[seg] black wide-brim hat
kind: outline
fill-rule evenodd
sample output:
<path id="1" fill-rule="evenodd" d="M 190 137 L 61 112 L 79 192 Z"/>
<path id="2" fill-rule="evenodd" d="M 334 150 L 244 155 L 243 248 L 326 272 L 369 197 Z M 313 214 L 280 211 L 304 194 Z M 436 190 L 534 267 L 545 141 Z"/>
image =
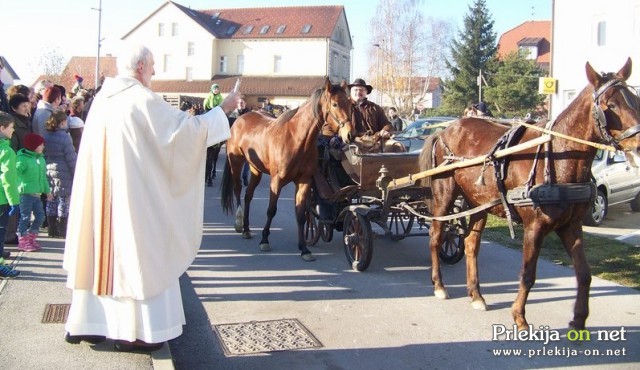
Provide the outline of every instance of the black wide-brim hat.
<path id="1" fill-rule="evenodd" d="M 365 81 L 363 79 L 359 78 L 352 82 L 354 83 L 348 85 L 349 90 L 350 89 L 355 86 L 361 86 L 366 88 L 367 90 L 367 94 L 369 94 L 371 93 L 373 88 L 372 87 L 371 85 L 367 85 Z"/>

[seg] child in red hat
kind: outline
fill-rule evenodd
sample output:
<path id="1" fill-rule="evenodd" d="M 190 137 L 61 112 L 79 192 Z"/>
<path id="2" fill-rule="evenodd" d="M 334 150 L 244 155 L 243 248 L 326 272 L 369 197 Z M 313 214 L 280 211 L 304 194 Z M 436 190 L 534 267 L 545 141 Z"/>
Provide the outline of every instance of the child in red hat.
<path id="1" fill-rule="evenodd" d="M 16 166 L 19 182 L 18 188 L 20 195 L 20 220 L 18 226 L 18 249 L 29 252 L 41 249 L 36 240 L 39 229 L 42 225 L 45 219 L 45 215 L 43 205 L 40 196 L 45 193 L 50 201 L 51 194 L 46 172 L 46 162 L 43 154 L 44 146 L 44 137 L 34 133 L 30 133 L 25 136 L 23 144 L 24 148 L 20 149 L 17 155 Z M 31 218 L 32 212 L 34 217 L 33 222 L 31 222 Z"/>

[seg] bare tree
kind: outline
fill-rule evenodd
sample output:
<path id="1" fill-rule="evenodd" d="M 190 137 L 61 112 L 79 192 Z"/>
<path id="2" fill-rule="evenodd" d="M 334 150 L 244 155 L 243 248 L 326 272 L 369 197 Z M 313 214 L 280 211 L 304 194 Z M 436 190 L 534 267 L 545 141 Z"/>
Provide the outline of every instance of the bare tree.
<path id="1" fill-rule="evenodd" d="M 62 54 L 58 48 L 47 47 L 43 49 L 35 65 L 30 63 L 29 66 L 32 72 L 39 76 L 45 76 L 54 83 L 60 84 L 61 74 L 67 62 L 66 58 Z"/>
<path id="2" fill-rule="evenodd" d="M 371 21 L 371 39 L 369 66 L 369 76 L 377 91 L 378 103 L 382 105 L 394 105 L 402 116 L 409 116 L 415 106 L 425 102 L 429 86 L 433 79 L 439 78 L 445 69 L 445 60 L 449 42 L 452 37 L 452 27 L 450 23 L 425 17 L 423 11 L 423 0 L 379 0 L 376 15 Z"/>

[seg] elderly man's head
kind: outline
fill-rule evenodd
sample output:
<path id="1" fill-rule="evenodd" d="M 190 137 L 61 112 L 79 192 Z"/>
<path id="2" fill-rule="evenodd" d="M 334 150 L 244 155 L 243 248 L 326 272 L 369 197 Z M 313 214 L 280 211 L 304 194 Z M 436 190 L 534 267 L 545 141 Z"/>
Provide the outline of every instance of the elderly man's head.
<path id="1" fill-rule="evenodd" d="M 367 85 L 363 79 L 357 78 L 352 84 L 348 85 L 350 92 L 351 99 L 356 102 L 360 103 L 365 99 L 367 95 L 371 93 L 372 89 L 372 85 Z"/>

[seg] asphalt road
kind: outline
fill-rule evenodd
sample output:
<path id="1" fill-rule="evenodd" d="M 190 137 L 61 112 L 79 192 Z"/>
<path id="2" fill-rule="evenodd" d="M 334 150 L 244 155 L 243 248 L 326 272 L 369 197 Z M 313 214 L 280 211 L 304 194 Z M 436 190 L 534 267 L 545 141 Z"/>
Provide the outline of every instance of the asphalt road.
<path id="1" fill-rule="evenodd" d="M 623 242 L 635 245 L 640 247 L 640 212 L 632 212 L 629 203 L 625 203 L 612 206 L 608 209 L 608 214 L 601 225 L 597 227 L 584 226 L 584 231 L 592 234 L 610 238 Z"/>
<path id="2" fill-rule="evenodd" d="M 359 273 L 351 270 L 345 257 L 339 232 L 330 243 L 321 243 L 312 249 L 317 258 L 315 262 L 302 262 L 296 247 L 295 221 L 293 217 L 293 185 L 288 185 L 283 191 L 272 226 L 270 239 L 273 251 L 267 253 L 258 251 L 259 234 L 266 218 L 268 176 L 264 177 L 252 205 L 251 220 L 254 239 L 244 240 L 233 229 L 234 218 L 221 213 L 219 185 L 222 167 L 218 166 L 219 174 L 212 188 L 206 188 L 204 240 L 198 257 L 181 281 L 187 321 L 184 334 L 169 344 L 176 369 L 337 369 L 542 368 L 579 366 L 592 369 L 613 368 L 640 368 L 640 292 L 597 278 L 592 282 L 588 327 L 592 334 L 591 341 L 572 341 L 567 328 L 575 298 L 575 279 L 572 269 L 541 260 L 538 264 L 537 282 L 529 297 L 526 316 L 536 330 L 541 326 L 548 332 L 560 335 L 546 343 L 542 340 L 493 340 L 495 328 L 513 329 L 510 308 L 517 291 L 522 253 L 489 243 L 483 243 L 479 263 L 482 291 L 489 306 L 487 312 L 473 311 L 466 296 L 465 259 L 453 266 L 444 266 L 443 274 L 451 299 L 441 300 L 434 297 L 430 276 L 431 262 L 427 252 L 427 237 L 411 237 L 398 242 L 382 239 L 375 240 L 373 261 L 367 271 Z M 230 345 L 219 339 L 218 334 L 227 326 L 245 327 L 269 321 L 297 319 L 320 344 L 315 348 L 273 351 L 236 355 L 228 353 Z M 506 355 L 499 351 L 512 349 L 525 351 L 519 355 Z M 253 345 L 248 335 L 243 339 L 245 351 Z M 617 334 L 619 340 L 605 339 L 604 334 Z M 607 223 L 614 220 L 613 211 Z"/>

